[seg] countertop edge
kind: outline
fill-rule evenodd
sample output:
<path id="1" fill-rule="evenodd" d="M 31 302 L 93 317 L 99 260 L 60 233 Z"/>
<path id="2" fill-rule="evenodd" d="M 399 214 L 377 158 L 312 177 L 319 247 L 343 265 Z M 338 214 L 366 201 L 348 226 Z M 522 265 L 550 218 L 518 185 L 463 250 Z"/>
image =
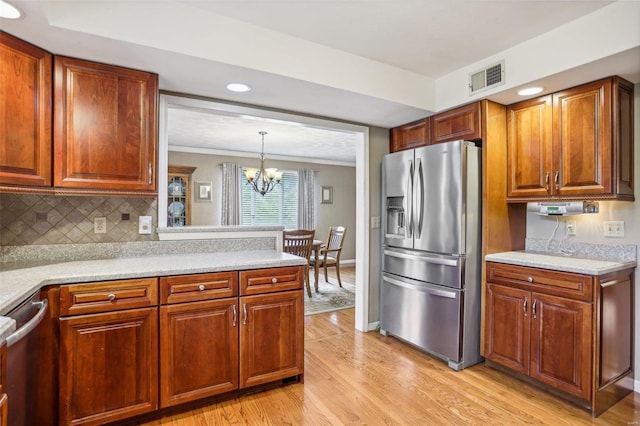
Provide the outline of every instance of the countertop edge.
<path id="1" fill-rule="evenodd" d="M 630 260 L 596 259 L 567 256 L 556 256 L 548 254 L 538 253 L 531 253 L 516 251 L 511 252 L 495 253 L 486 255 L 484 260 L 488 261 L 519 266 L 533 267 L 557 271 L 583 274 L 584 275 L 599 276 L 626 269 L 637 267 L 637 262 Z"/>
<path id="2" fill-rule="evenodd" d="M 45 286 L 98 281 L 104 281 L 137 278 L 192 274 L 238 270 L 243 270 L 306 265 L 305 259 L 285 253 L 275 251 L 249 252 L 211 253 L 191 253 L 175 255 L 147 256 L 117 259 L 87 260 L 55 263 L 47 265 L 4 271 L 0 271 L 0 315 L 5 315 L 21 302 Z"/>

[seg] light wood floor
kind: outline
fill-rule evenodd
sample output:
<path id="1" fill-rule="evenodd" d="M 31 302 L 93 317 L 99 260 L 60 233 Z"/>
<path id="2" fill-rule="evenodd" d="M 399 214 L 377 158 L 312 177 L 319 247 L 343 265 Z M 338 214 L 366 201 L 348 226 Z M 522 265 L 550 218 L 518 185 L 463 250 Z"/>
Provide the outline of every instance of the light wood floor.
<path id="1" fill-rule="evenodd" d="M 304 384 L 297 383 L 215 404 L 151 422 L 146 425 L 342 425 L 521 425 L 528 424 L 561 425 L 640 425 L 640 394 L 631 394 L 598 418 L 593 420 L 588 413 L 521 382 L 482 365 L 477 365 L 458 372 L 449 369 L 444 363 L 390 337 L 385 337 L 376 332 L 362 333 L 354 329 L 354 308 L 305 317 L 305 371 Z"/>

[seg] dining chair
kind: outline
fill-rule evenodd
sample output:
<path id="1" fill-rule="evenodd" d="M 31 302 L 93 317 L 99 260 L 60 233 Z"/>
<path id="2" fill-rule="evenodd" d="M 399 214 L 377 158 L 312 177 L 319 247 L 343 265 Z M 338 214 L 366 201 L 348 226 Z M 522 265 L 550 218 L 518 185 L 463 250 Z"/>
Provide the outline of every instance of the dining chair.
<path id="1" fill-rule="evenodd" d="M 328 282 L 328 278 L 327 267 L 335 267 L 337 279 L 340 287 L 342 287 L 340 272 L 340 258 L 344 240 L 346 233 L 346 228 L 342 226 L 331 226 L 329 230 L 329 235 L 327 239 L 327 243 L 320 248 L 319 254 L 318 254 L 310 259 L 310 264 L 315 266 L 316 261 L 324 270 L 325 282 Z"/>
<path id="2" fill-rule="evenodd" d="M 307 262 L 305 266 L 305 283 L 307 290 L 308 296 L 312 298 L 309 276 L 310 266 L 310 260 L 315 233 L 315 230 L 309 230 L 302 229 L 298 230 L 283 231 L 283 251 L 295 255 L 305 258 Z"/>

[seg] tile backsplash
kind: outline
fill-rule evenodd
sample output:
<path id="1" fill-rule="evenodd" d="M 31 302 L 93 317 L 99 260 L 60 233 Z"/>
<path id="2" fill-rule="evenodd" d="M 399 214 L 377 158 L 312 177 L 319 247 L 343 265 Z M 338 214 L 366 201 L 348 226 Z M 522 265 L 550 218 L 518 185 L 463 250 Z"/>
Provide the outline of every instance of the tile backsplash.
<path id="1" fill-rule="evenodd" d="M 157 198 L 147 198 L 80 196 L 20 195 L 16 194 L 0 194 L 0 245 L 5 246 L 110 242 L 149 241 L 157 239 L 155 232 L 150 235 L 138 235 L 138 216 L 153 216 L 155 231 L 157 212 Z M 94 217 L 105 217 L 107 224 L 106 234 L 94 234 Z M 124 220 L 128 214 L 129 220 Z"/>

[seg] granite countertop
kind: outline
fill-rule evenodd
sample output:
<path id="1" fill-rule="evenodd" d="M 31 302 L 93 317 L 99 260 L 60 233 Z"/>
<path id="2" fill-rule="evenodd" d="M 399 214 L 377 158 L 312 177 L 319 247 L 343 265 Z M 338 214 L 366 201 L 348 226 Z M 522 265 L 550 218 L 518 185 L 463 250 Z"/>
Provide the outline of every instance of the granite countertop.
<path id="1" fill-rule="evenodd" d="M 88 260 L 64 262 L 43 265 L 38 263 L 31 265 L 22 263 L 13 267 L 5 264 L 0 273 L 0 315 L 5 315 L 22 301 L 42 287 L 48 285 L 159 276 L 188 274 L 235 270 L 241 270 L 302 265 L 307 264 L 305 259 L 275 250 L 266 250 L 262 251 L 247 251 L 159 255 L 96 260 Z"/>
<path id="2" fill-rule="evenodd" d="M 490 254 L 485 256 L 485 260 L 495 262 L 515 265 L 532 267 L 597 276 L 624 269 L 631 268 L 636 266 L 636 260 L 617 260 L 593 258 L 572 255 L 566 256 L 559 254 L 555 255 L 550 253 L 545 253 L 529 251 L 510 251 L 508 252 Z"/>

